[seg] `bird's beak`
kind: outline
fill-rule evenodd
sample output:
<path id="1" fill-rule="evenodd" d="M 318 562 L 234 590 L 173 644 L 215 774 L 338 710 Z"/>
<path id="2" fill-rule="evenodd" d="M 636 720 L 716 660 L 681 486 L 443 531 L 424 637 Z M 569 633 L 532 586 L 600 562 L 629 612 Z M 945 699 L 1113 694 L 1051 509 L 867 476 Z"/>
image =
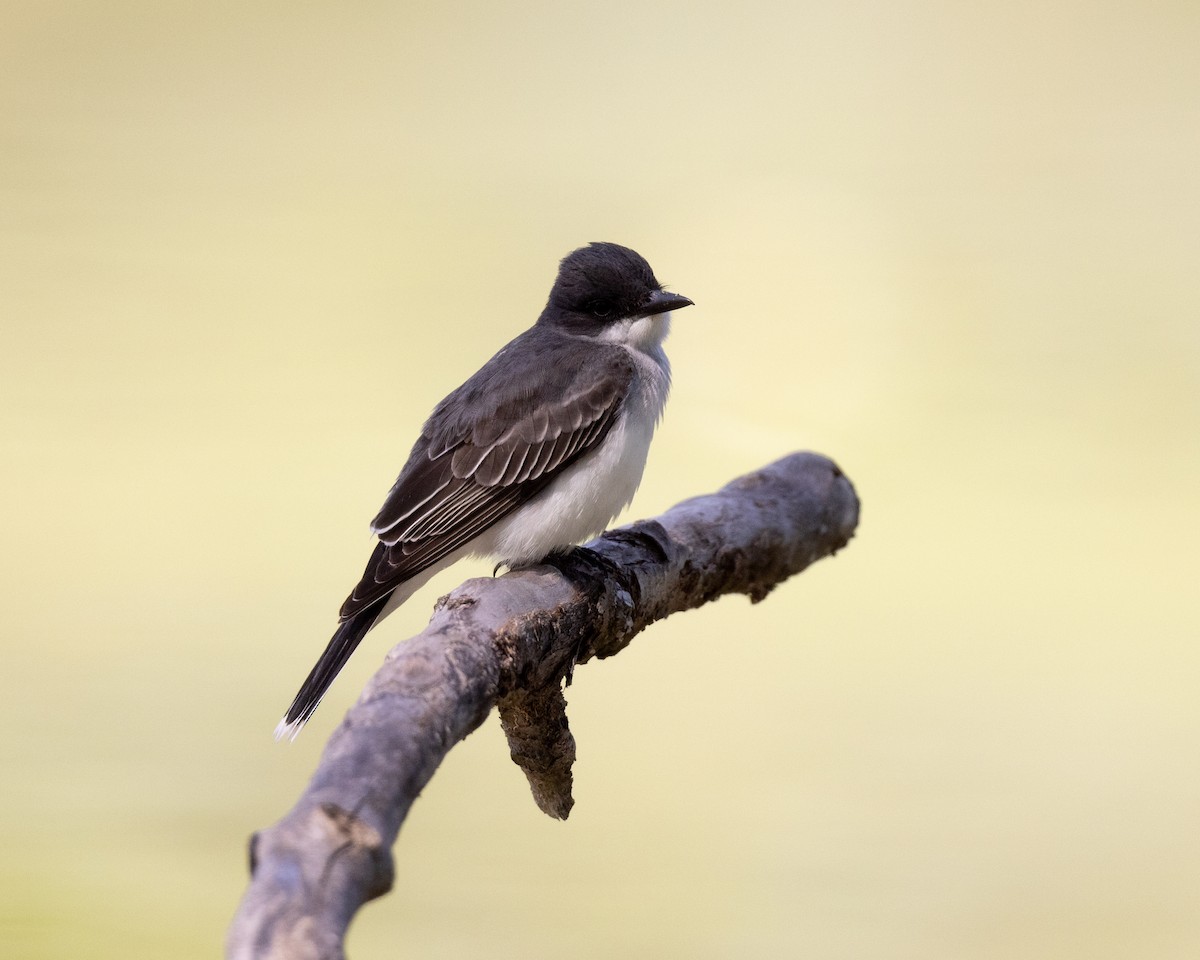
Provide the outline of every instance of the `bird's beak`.
<path id="1" fill-rule="evenodd" d="M 642 312 L 644 316 L 655 315 L 693 305 L 693 301 L 682 295 L 661 290 L 657 290 L 650 295 L 643 307 Z"/>

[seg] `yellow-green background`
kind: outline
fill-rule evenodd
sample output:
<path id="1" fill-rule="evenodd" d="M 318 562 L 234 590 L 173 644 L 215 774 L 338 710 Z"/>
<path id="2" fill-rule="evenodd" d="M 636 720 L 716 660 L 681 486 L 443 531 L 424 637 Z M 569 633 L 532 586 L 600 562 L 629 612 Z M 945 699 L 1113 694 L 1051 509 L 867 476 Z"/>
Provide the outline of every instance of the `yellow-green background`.
<path id="1" fill-rule="evenodd" d="M 1200 9 L 1195 2 L 840 3 L 6 3 L 0 36 L 0 442 L 3 452 L 3 666 L 0 672 L 0 909 L 5 957 L 196 958 L 214 955 L 244 884 L 247 834 L 283 814 L 305 782 L 323 740 L 391 644 L 422 628 L 433 599 L 484 563 L 445 575 L 371 637 L 297 744 L 277 746 L 269 734 L 327 636 L 371 545 L 366 528 L 430 406 L 538 313 L 560 256 L 594 238 L 631 244 L 697 306 L 679 314 L 669 346 L 677 382 L 631 516 L 648 515 L 800 447 L 833 455 L 857 484 L 865 505 L 858 539 L 756 607 L 736 597 L 653 628 L 617 659 L 582 669 L 568 695 L 579 748 L 575 812 L 565 825 L 538 814 L 493 720 L 450 755 L 403 828 L 395 892 L 359 915 L 349 941 L 355 957 L 1195 958 L 1200 946 Z"/>

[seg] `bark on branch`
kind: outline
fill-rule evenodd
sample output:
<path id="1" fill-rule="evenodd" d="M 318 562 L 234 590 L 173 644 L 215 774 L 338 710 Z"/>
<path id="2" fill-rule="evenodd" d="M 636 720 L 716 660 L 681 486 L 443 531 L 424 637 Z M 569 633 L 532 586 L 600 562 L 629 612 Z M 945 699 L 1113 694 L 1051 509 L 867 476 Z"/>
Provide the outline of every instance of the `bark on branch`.
<path id="1" fill-rule="evenodd" d="M 498 708 L 514 761 L 525 771 L 540 809 L 560 819 L 569 813 L 573 746 L 560 685 L 578 663 L 615 654 L 649 623 L 732 592 L 746 593 L 757 603 L 782 581 L 847 544 L 858 522 L 859 502 L 852 486 L 831 460 L 799 452 L 731 482 L 716 493 L 682 502 L 658 518 L 608 532 L 580 552 L 499 578 L 470 580 L 441 600 L 425 632 L 396 646 L 330 739 L 310 784 L 289 814 L 251 839 L 251 881 L 227 939 L 227 956 L 235 960 L 341 960 L 345 930 L 360 905 L 389 891 L 395 873 L 390 850 L 409 808 L 449 750 L 482 723 L 494 706 Z"/>

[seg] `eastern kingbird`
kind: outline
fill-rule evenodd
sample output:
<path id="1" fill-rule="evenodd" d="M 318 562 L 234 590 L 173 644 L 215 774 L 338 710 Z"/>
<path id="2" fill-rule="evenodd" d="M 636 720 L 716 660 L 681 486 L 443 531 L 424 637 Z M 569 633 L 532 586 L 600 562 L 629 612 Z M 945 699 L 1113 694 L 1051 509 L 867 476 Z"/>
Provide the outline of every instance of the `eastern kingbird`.
<path id="1" fill-rule="evenodd" d="M 662 345 L 669 329 L 669 312 L 693 304 L 689 298 L 664 291 L 647 262 L 633 250 L 613 243 L 593 243 L 564 257 L 547 303 L 533 327 L 516 337 L 433 410 L 371 528 L 379 539 L 362 578 L 340 609 L 340 624 L 276 730 L 276 738 L 295 737 L 365 634 L 438 572 L 468 554 L 496 557 L 509 566 L 533 563 L 601 532 L 631 500 L 641 479 L 653 431 L 664 409 L 671 373 Z"/>

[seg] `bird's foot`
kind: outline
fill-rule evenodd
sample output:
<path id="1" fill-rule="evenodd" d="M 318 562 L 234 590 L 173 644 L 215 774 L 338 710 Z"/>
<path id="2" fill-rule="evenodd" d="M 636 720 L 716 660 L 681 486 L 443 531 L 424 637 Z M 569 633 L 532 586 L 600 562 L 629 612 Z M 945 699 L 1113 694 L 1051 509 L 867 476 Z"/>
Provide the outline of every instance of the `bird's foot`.
<path id="1" fill-rule="evenodd" d="M 542 562 L 556 569 L 582 591 L 595 590 L 596 581 L 623 580 L 625 573 L 617 564 L 598 552 L 583 546 L 574 546 L 564 551 L 554 553 L 546 557 Z M 589 657 L 589 637 L 581 634 L 577 639 L 564 679 L 566 687 L 571 685 L 575 666 Z"/>
<path id="2" fill-rule="evenodd" d="M 584 587 L 598 579 L 621 579 L 626 575 L 620 566 L 602 554 L 585 546 L 573 546 L 565 551 L 549 555 L 542 562 L 553 567 L 578 586 Z"/>

